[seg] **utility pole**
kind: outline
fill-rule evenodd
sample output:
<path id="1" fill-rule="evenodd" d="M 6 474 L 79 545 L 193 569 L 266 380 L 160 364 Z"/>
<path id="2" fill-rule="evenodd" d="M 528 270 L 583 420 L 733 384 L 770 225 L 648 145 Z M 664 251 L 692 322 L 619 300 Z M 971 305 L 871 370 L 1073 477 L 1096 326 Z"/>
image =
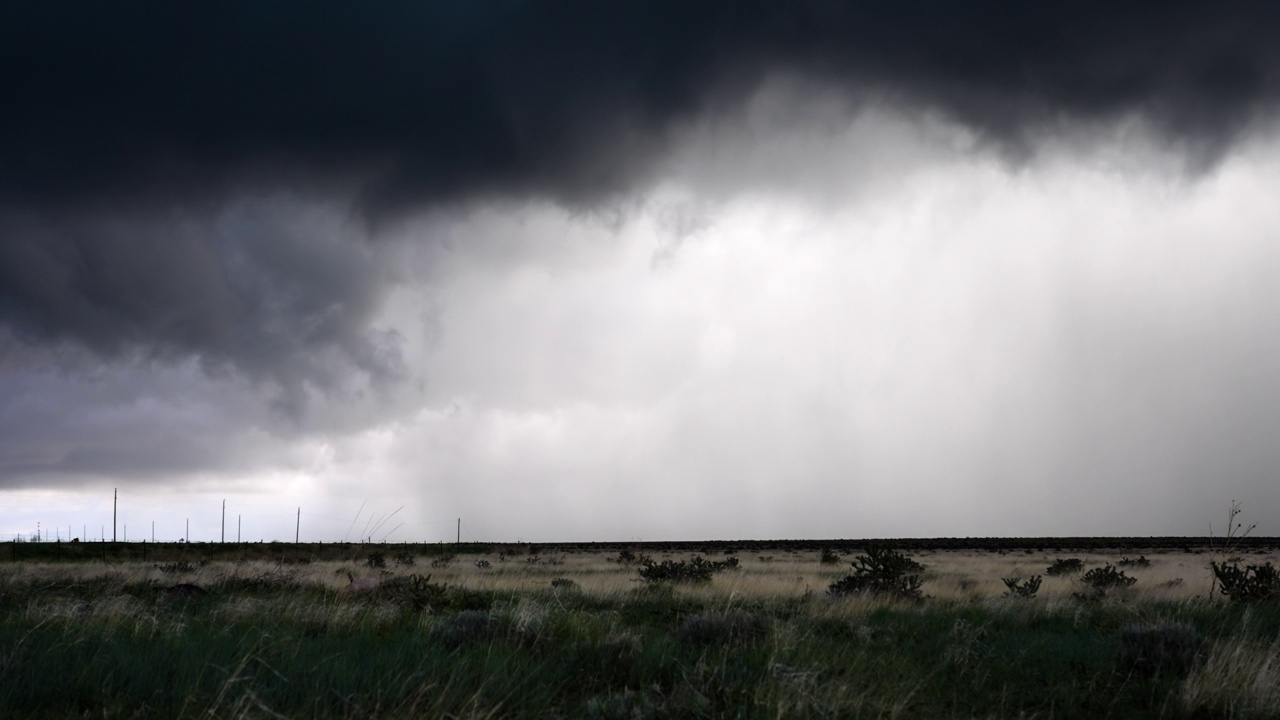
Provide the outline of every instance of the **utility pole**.
<path id="1" fill-rule="evenodd" d="M 225 498 L 222 502 L 222 526 L 220 543 L 225 543 L 225 508 L 226 503 Z"/>
<path id="2" fill-rule="evenodd" d="M 299 544 L 300 530 L 300 506 L 297 512 L 297 521 L 295 533 L 295 544 Z"/>
<path id="3" fill-rule="evenodd" d="M 457 523 L 457 531 L 456 544 L 460 544 L 460 528 L 461 520 L 462 519 L 458 518 Z"/>
<path id="4" fill-rule="evenodd" d="M 239 544 L 241 536 L 240 532 L 241 528 L 241 517 L 238 513 L 237 520 L 237 544 Z"/>
<path id="5" fill-rule="evenodd" d="M 186 520 L 186 533 L 184 539 L 184 543 L 189 542 L 189 517 Z"/>
<path id="6" fill-rule="evenodd" d="M 152 542 L 154 543 L 155 541 L 154 524 L 155 526 L 154 519 L 151 524 L 152 528 L 151 537 Z"/>
<path id="7" fill-rule="evenodd" d="M 117 516 L 118 494 L 118 488 L 113 489 L 113 542 L 116 542 L 116 528 Z"/>

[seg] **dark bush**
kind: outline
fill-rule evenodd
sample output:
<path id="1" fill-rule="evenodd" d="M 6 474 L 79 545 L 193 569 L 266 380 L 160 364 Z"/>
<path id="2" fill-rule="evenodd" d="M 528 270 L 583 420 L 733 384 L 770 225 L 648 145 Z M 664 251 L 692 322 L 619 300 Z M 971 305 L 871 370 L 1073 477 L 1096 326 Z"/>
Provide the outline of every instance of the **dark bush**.
<path id="1" fill-rule="evenodd" d="M 647 582 L 698 583 L 709 582 L 715 573 L 731 567 L 737 567 L 737 559 L 733 557 L 731 566 L 728 561 L 720 562 L 709 561 L 700 556 L 694 556 L 689 562 L 681 561 L 665 560 L 659 563 L 647 558 L 641 563 L 638 572 L 641 578 Z"/>
<path id="2" fill-rule="evenodd" d="M 1017 578 L 1003 578 L 1002 580 L 1008 589 L 1006 596 L 1024 599 L 1029 599 L 1034 598 L 1041 585 L 1041 576 L 1036 575 L 1021 581 Z"/>
<path id="3" fill-rule="evenodd" d="M 840 556 L 830 548 L 824 548 L 821 552 L 820 559 L 820 563 L 825 564 L 837 564 L 840 560 Z"/>
<path id="4" fill-rule="evenodd" d="M 1085 573 L 1079 580 L 1089 589 L 1083 592 L 1073 593 L 1073 597 L 1078 600 L 1088 602 L 1100 601 L 1105 598 L 1108 591 L 1117 588 L 1127 588 L 1136 583 L 1136 578 L 1129 577 L 1122 571 L 1108 564 L 1102 567 L 1095 568 Z"/>
<path id="5" fill-rule="evenodd" d="M 1083 561 L 1077 558 L 1071 558 L 1069 559 L 1059 559 L 1054 561 L 1046 570 L 1046 574 L 1050 576 L 1057 576 L 1080 573 L 1083 569 Z"/>
<path id="6" fill-rule="evenodd" d="M 1122 571 L 1107 563 L 1104 567 L 1095 568 L 1085 573 L 1081 578 L 1081 582 L 1095 590 L 1105 590 L 1116 588 L 1129 587 L 1136 583 L 1136 578 L 1129 577 Z"/>
<path id="7" fill-rule="evenodd" d="M 381 599 L 395 603 L 416 612 L 431 609 L 445 604 L 447 588 L 444 584 L 430 583 L 431 575 L 424 576 L 413 574 L 408 576 L 401 576 L 390 578 L 379 584 L 375 595 Z"/>
<path id="8" fill-rule="evenodd" d="M 416 561 L 414 555 L 407 551 L 403 551 L 394 556 L 393 560 L 396 565 L 402 567 L 411 567 L 415 565 Z"/>
<path id="9" fill-rule="evenodd" d="M 1241 568 L 1238 563 L 1225 562 L 1220 564 L 1212 561 L 1210 565 L 1219 586 L 1219 591 L 1234 602 L 1245 603 L 1276 600 L 1280 598 L 1280 574 L 1270 562 L 1260 565 L 1251 565 Z"/>
<path id="10" fill-rule="evenodd" d="M 386 558 L 384 553 L 378 552 L 368 553 L 366 557 L 366 563 L 367 567 L 376 569 L 385 568 L 386 566 Z"/>
<path id="11" fill-rule="evenodd" d="M 1120 567 L 1138 567 L 1142 568 L 1149 567 L 1151 563 L 1145 556 L 1141 556 L 1135 560 L 1128 557 L 1124 557 L 1116 564 Z"/>
<path id="12" fill-rule="evenodd" d="M 915 600 L 922 599 L 920 574 L 925 566 L 889 548 L 869 547 L 865 555 L 858 555 L 852 565 L 854 572 L 829 586 L 828 593 L 832 595 L 867 594 L 880 595 Z"/>

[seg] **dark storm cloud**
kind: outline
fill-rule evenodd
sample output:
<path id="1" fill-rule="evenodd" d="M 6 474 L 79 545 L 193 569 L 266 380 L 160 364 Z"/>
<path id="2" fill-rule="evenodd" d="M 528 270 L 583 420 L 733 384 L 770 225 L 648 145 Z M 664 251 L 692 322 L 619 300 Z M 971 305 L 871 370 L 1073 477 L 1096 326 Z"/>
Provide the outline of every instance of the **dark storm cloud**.
<path id="1" fill-rule="evenodd" d="M 92 212 L 59 217 L 33 212 L 0 214 L 0 315 L 16 328 L 18 338 L 39 344 L 75 343 L 101 356 L 165 361 L 194 356 L 212 374 L 234 370 L 256 380 L 272 381 L 283 391 L 276 399 L 285 409 L 298 409 L 308 388 L 330 391 L 343 385 L 354 370 L 364 374 L 370 385 L 395 376 L 399 370 L 393 339 L 370 331 L 366 326 L 391 272 L 361 243 L 353 243 L 329 225 L 329 217 L 307 219 L 308 210 L 285 201 L 231 207 L 215 214 Z"/>
<path id="2" fill-rule="evenodd" d="M 244 177 L 355 174 L 373 181 L 369 198 L 375 205 L 482 192 L 537 192 L 572 201 L 623 188 L 657 155 L 669 123 L 731 106 L 774 69 L 817 76 L 862 95 L 934 109 L 1002 139 L 1018 140 L 1027 129 L 1072 120 L 1104 120 L 1135 111 L 1172 136 L 1218 145 L 1276 99 L 1280 7 L 1264 0 L 1216 2 L 1063 0 L 1056 2 L 825 2 L 531 2 L 464 3 L 244 2 L 102 4 L 72 1 L 10 4 L 0 24 L 0 87 L 7 109 L 0 118 L 0 193 L 19 204 L 63 197 L 138 192 L 206 192 Z"/>
<path id="3" fill-rule="evenodd" d="M 1280 6 L 1270 2 L 848 2 L 492 2 L 281 2 L 109 3 L 55 0 L 7 4 L 0 18 L 0 321 L 31 342 L 74 342 L 110 358 L 138 350 L 147 355 L 193 357 L 285 385 L 327 384 L 353 367 L 376 376 L 396 366 L 394 347 L 367 328 L 386 290 L 388 263 L 348 241 L 311 237 L 325 229 L 294 223 L 287 208 L 265 223 L 243 223 L 227 213 L 246 196 L 282 189 L 312 198 L 358 198 L 367 217 L 430 203 L 528 195 L 580 206 L 633 188 L 651 174 L 680 123 L 731 116 L 766 77 L 799 75 L 849 93 L 856 101 L 936 113 L 971 126 L 985 137 L 1017 150 L 1043 130 L 1140 114 L 1159 134 L 1213 154 L 1275 104 Z"/>

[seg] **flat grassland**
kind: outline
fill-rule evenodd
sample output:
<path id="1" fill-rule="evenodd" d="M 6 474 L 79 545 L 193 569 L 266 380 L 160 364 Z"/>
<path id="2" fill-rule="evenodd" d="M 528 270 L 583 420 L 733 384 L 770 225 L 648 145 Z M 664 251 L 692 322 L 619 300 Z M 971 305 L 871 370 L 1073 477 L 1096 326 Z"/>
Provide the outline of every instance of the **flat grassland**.
<path id="1" fill-rule="evenodd" d="M 856 546 L 823 563 L 818 551 L 752 549 L 702 583 L 645 582 L 639 575 L 645 557 L 600 551 L 535 552 L 516 546 L 454 555 L 357 546 L 343 559 L 291 558 L 153 562 L 10 562 L 0 564 L 0 718 L 456 717 L 533 718 L 799 717 L 1008 718 L 1280 717 L 1280 608 L 1274 603 L 1236 604 L 1211 594 L 1210 554 L 1194 550 L 1054 551 L 926 550 L 906 553 L 922 565 L 922 602 L 871 595 L 830 596 L 827 586 L 851 573 Z M 1031 578 L 1063 558 L 1080 558 L 1086 570 L 1112 565 L 1137 582 L 1098 594 L 1089 592 L 1079 573 L 1044 578 L 1034 599 L 1009 598 L 1003 578 Z M 1275 552 L 1257 549 L 1233 560 L 1242 565 L 1275 562 Z M 690 561 L 692 552 L 654 553 L 652 563 Z"/>

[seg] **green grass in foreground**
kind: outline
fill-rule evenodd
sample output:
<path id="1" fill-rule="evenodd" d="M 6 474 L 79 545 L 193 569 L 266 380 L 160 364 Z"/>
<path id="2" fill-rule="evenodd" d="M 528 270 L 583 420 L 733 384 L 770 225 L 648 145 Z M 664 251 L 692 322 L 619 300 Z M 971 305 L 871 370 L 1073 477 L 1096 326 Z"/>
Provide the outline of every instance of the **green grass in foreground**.
<path id="1" fill-rule="evenodd" d="M 1247 608 L 1208 601 L 932 601 L 904 604 L 813 596 L 744 600 L 658 585 L 602 595 L 574 590 L 502 591 L 431 587 L 423 596 L 394 583 L 364 592 L 342 592 L 280 576 L 252 583 L 226 579 L 201 598 L 170 598 L 154 580 L 123 582 L 104 578 L 39 580 L 0 576 L 0 718 L 145 717 L 508 717 L 512 718 L 811 717 L 1021 718 L 1275 717 L 1280 708 L 1274 673 L 1280 613 L 1274 604 Z M 1194 641 L 1191 647 L 1163 642 L 1169 627 Z"/>

